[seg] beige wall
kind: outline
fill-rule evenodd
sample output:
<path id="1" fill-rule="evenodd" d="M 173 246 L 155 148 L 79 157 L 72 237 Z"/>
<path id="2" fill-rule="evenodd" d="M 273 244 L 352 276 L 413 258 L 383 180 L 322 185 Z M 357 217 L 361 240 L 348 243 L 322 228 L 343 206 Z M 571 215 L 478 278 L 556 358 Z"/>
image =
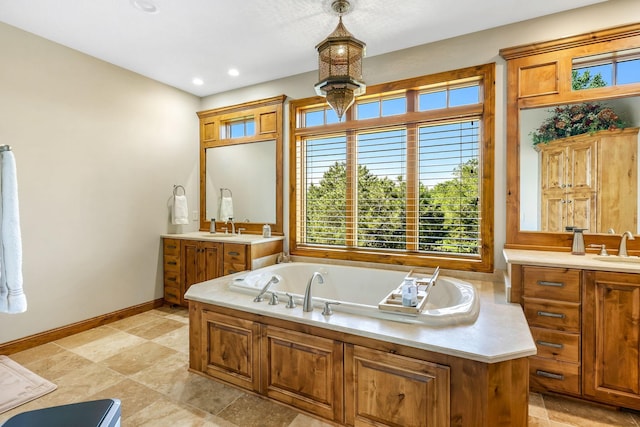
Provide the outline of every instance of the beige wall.
<path id="1" fill-rule="evenodd" d="M 484 31 L 447 40 L 365 59 L 365 81 L 370 85 L 460 68 L 493 62 L 497 63 L 496 76 L 496 128 L 495 145 L 496 149 L 495 214 L 495 260 L 497 269 L 507 268 L 501 252 L 506 238 L 506 170 L 505 165 L 506 141 L 506 86 L 505 63 L 497 53 L 502 48 L 559 38 L 605 28 L 638 22 L 640 15 L 640 0 L 610 0 L 604 3 L 576 10 Z M 314 96 L 313 86 L 317 80 L 317 73 L 313 72 L 203 98 L 202 108 L 206 109 L 278 95 L 284 93 L 293 99 Z M 288 188 L 288 166 L 285 175 L 285 189 Z M 288 135 L 284 153 L 288 155 Z M 285 202 L 285 213 L 288 208 L 288 198 Z M 288 219 L 285 215 L 285 223 L 287 227 Z"/>
<path id="2" fill-rule="evenodd" d="M 312 97 L 316 73 L 308 73 L 200 99 L 0 23 L 0 144 L 12 144 L 17 160 L 23 241 L 24 283 L 30 310 L 18 315 L 0 314 L 0 344 L 162 297 L 160 233 L 178 231 L 169 224 L 166 204 L 174 184 L 186 185 L 191 210 L 198 210 L 198 125 L 196 111 L 284 94 L 293 98 Z M 490 62 L 497 62 L 496 178 L 495 241 L 497 268 L 504 268 L 501 252 L 505 237 L 505 85 L 504 64 L 497 52 L 501 48 L 630 23 L 640 15 L 640 3 L 636 0 L 610 0 L 604 4 L 366 59 L 366 82 L 373 84 Z M 193 223 L 183 230 L 197 229 Z"/>
<path id="3" fill-rule="evenodd" d="M 24 287 L 28 302 L 28 312 L 16 315 L 0 314 L 0 343 L 9 341 L 163 297 L 160 258 L 160 234 L 170 231 L 166 203 L 171 194 L 173 183 L 187 186 L 191 209 L 198 210 L 198 123 L 196 113 L 201 105 L 199 98 L 0 23 L 0 51 L 2 55 L 0 70 L 0 144 L 12 145 L 17 163 L 22 232 Z"/>

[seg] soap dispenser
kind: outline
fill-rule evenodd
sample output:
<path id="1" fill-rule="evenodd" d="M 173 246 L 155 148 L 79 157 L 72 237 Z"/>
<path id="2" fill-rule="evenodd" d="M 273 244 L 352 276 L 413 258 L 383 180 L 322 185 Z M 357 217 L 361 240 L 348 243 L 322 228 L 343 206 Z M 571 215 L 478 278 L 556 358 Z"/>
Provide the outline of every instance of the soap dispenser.
<path id="1" fill-rule="evenodd" d="M 583 229 L 575 227 L 567 227 L 567 231 L 573 231 L 573 236 L 572 249 L 571 253 L 574 255 L 585 255 L 585 246 L 583 232 L 587 229 Z"/>

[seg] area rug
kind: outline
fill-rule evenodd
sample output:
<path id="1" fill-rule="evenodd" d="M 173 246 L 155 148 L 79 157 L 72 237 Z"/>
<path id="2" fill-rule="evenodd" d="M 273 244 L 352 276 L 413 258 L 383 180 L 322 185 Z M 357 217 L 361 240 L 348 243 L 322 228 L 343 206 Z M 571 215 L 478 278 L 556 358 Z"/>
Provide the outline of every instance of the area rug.
<path id="1" fill-rule="evenodd" d="M 28 370 L 6 356 L 0 355 L 0 414 L 11 409 L 40 397 L 56 389 L 56 385 Z"/>

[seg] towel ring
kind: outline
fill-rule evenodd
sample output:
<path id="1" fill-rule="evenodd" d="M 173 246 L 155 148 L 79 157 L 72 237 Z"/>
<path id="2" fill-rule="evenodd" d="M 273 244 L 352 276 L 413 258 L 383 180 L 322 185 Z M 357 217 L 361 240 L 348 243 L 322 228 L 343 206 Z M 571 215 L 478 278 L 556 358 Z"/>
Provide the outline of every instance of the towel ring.
<path id="1" fill-rule="evenodd" d="M 181 185 L 174 185 L 173 190 L 173 195 L 176 196 L 178 195 L 178 190 L 181 189 L 182 189 L 183 194 L 181 195 L 186 195 L 186 191 L 184 187 Z"/>
<path id="2" fill-rule="evenodd" d="M 220 195 L 221 199 L 223 196 L 223 191 L 225 190 L 229 192 L 229 196 L 232 197 L 232 191 L 228 188 L 220 188 Z"/>

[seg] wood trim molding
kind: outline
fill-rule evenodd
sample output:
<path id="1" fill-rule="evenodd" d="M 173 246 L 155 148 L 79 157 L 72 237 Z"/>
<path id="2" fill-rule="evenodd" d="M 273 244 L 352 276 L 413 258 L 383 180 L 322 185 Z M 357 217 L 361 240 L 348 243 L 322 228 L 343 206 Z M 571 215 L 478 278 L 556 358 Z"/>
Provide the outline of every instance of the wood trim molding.
<path id="1" fill-rule="evenodd" d="M 510 60 L 540 54 L 570 49 L 596 43 L 612 41 L 617 40 L 623 37 L 632 37 L 640 35 L 640 23 L 591 32 L 574 36 L 565 37 L 560 39 L 524 45 L 500 49 L 499 54 L 506 60 Z"/>
<path id="2" fill-rule="evenodd" d="M 160 307 L 164 304 L 164 299 L 159 299 L 123 309 L 61 327 L 46 331 L 5 343 L 0 344 L 0 355 L 8 355 L 22 351 L 85 331 L 100 326 L 104 325 Z"/>

